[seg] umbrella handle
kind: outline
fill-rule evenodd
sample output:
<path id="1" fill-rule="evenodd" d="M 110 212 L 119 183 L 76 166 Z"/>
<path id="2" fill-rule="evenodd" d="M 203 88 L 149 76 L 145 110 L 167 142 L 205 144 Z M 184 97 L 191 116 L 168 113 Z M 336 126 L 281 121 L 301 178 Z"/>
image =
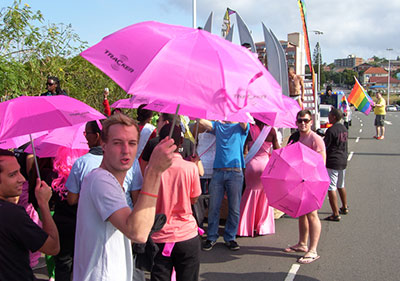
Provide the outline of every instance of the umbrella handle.
<path id="1" fill-rule="evenodd" d="M 176 124 L 176 122 L 180 106 L 180 104 L 178 104 L 176 110 L 176 112 L 174 116 L 172 125 L 170 129 L 169 136 L 170 139 L 172 136 L 173 130 Z"/>
<path id="2" fill-rule="evenodd" d="M 193 155 L 196 155 L 197 141 L 198 136 L 199 124 L 199 120 L 197 120 L 195 130 L 194 145 L 193 151 Z"/>
<path id="3" fill-rule="evenodd" d="M 38 164 L 37 160 L 36 153 L 33 141 L 31 134 L 29 134 L 30 138 L 31 145 L 34 156 L 34 160 L 37 173 L 39 179 L 41 180 L 41 178 Z"/>

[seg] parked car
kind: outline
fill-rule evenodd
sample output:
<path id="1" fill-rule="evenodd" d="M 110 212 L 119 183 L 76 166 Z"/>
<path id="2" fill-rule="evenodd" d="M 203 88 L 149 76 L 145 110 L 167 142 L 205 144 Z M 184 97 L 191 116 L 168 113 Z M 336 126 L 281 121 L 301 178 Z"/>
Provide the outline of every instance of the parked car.
<path id="1" fill-rule="evenodd" d="M 329 123 L 329 119 L 328 116 L 330 111 L 332 107 L 332 105 L 319 104 L 320 124 L 320 129 L 324 134 L 327 129 L 328 128 L 332 126 L 333 125 Z"/>
<path id="2" fill-rule="evenodd" d="M 389 112 L 393 112 L 397 111 L 397 107 L 393 105 L 389 105 L 386 107 L 386 111 Z"/>

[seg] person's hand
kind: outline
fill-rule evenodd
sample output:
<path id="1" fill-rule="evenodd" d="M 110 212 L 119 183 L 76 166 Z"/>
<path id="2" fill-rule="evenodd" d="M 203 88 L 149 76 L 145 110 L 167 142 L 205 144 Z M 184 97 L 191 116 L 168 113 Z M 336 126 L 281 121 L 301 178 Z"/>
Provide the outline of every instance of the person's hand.
<path id="1" fill-rule="evenodd" d="M 174 144 L 174 140 L 169 138 L 170 137 L 167 137 L 161 141 L 160 142 L 154 149 L 149 160 L 149 162 L 148 166 L 157 171 L 161 173 L 167 169 L 171 166 L 174 152 L 177 148 L 178 147 Z"/>
<path id="2" fill-rule="evenodd" d="M 196 163 L 200 160 L 200 157 L 196 154 L 192 155 L 191 155 L 187 157 L 187 161 L 190 161 Z"/>
<path id="3" fill-rule="evenodd" d="M 37 180 L 35 190 L 35 194 L 37 201 L 39 205 L 47 205 L 52 195 L 52 189 L 47 185 L 45 181 L 41 181 L 38 177 Z"/>
<path id="4" fill-rule="evenodd" d="M 107 88 L 105 88 L 103 93 L 105 101 L 108 97 L 109 93 L 109 89 Z"/>
<path id="5" fill-rule="evenodd" d="M 301 101 L 304 102 L 304 96 L 301 96 Z"/>

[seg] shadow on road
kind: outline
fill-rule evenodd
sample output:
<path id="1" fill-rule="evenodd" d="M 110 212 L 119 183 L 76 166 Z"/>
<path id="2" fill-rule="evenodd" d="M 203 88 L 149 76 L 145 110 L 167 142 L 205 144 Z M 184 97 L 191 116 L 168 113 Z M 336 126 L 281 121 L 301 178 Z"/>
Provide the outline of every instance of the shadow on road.
<path id="1" fill-rule="evenodd" d="M 378 153 L 362 152 L 355 152 L 354 155 L 361 156 L 385 156 L 383 157 L 390 156 L 399 157 L 400 155 L 400 154 L 388 153 Z"/>
<path id="2" fill-rule="evenodd" d="M 207 281 L 216 281 L 214 280 L 223 281 L 263 281 L 267 280 L 282 281 L 286 279 L 287 273 L 281 272 L 264 272 L 242 273 L 234 273 L 208 272 L 200 275 L 200 280 Z M 310 281 L 319 281 L 319 280 L 308 276 L 296 275 L 295 280 Z"/>

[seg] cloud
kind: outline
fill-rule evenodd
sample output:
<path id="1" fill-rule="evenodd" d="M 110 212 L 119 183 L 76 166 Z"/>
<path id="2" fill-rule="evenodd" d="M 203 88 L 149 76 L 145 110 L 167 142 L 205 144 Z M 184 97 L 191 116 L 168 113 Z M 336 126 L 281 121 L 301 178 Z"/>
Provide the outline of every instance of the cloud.
<path id="1" fill-rule="evenodd" d="M 310 31 L 317 29 L 325 33 L 319 37 L 322 53 L 322 58 L 329 63 L 336 58 L 343 58 L 350 54 L 354 54 L 365 59 L 376 55 L 381 57 L 389 55 L 385 48 L 394 48 L 393 58 L 400 54 L 400 44 L 398 38 L 399 34 L 400 18 L 397 14 L 400 10 L 400 0 L 385 0 L 383 5 L 382 1 L 370 0 L 347 0 L 343 1 L 331 0 L 306 0 L 307 14 L 307 22 L 309 30 L 311 49 L 312 51 L 319 38 Z M 297 0 L 276 1 L 270 0 L 235 0 L 231 1 L 197 0 L 197 19 L 200 26 L 204 24 L 210 12 L 214 11 L 214 24 L 213 33 L 219 34 L 223 16 L 227 7 L 238 11 L 252 32 L 255 41 L 263 41 L 261 22 L 263 22 L 282 40 L 286 39 L 288 33 L 295 32 L 302 32 L 301 20 Z M 191 12 L 192 6 L 192 1 L 182 0 L 170 0 L 163 2 L 172 7 L 177 8 L 187 12 Z"/>

